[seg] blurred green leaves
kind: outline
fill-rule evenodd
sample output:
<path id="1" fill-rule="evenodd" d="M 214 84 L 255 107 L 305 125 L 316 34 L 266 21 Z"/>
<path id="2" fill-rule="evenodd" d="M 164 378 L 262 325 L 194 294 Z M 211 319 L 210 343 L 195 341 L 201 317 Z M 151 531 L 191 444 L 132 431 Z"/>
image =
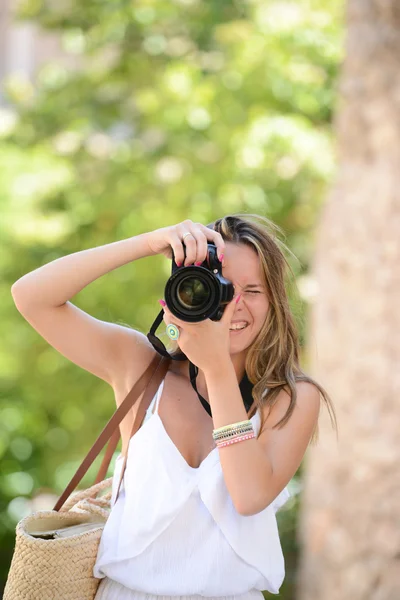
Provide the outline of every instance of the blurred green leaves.
<path id="1" fill-rule="evenodd" d="M 60 256 L 188 219 L 206 223 L 226 213 L 238 211 L 263 213 L 277 222 L 287 234 L 287 242 L 300 261 L 293 266 L 305 295 L 313 288 L 306 275 L 313 244 L 313 232 L 328 184 L 335 170 L 330 126 L 335 106 L 335 87 L 343 51 L 343 1 L 302 0 L 281 2 L 265 0 L 113 0 L 25 0 L 18 2 L 19 20 L 33 20 L 42 30 L 58 34 L 71 63 L 50 56 L 33 83 L 19 73 L 11 73 L 3 83 L 6 102 L 0 109 L 1 294 L 0 397 L 0 535 L 3 539 L 3 579 L 11 557 L 15 523 L 30 508 L 29 499 L 33 492 L 61 491 L 114 408 L 112 390 L 59 355 L 21 318 L 12 301 L 10 287 L 20 276 Z M 146 332 L 158 311 L 158 301 L 171 266 L 160 256 L 124 266 L 93 283 L 72 300 L 95 317 L 128 324 Z M 295 543 L 291 517 L 286 523 L 283 545 L 288 565 L 294 565 Z M 293 581 L 289 574 L 282 590 L 285 598 L 290 598 Z"/>

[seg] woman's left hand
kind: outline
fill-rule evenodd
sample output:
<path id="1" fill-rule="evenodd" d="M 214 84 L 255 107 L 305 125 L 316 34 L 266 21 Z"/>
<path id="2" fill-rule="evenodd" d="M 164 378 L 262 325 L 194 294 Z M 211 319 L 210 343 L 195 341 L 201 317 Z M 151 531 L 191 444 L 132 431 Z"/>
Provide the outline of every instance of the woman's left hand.
<path id="1" fill-rule="evenodd" d="M 219 321 L 215 321 L 208 319 L 194 323 L 184 322 L 173 315 L 163 301 L 158 301 L 162 304 L 164 311 L 163 319 L 166 325 L 173 324 L 177 326 L 179 330 L 178 346 L 191 362 L 204 372 L 212 370 L 218 369 L 218 365 L 224 364 L 230 357 L 230 332 L 229 330 L 239 296 L 233 299 L 226 307 L 222 317 Z"/>

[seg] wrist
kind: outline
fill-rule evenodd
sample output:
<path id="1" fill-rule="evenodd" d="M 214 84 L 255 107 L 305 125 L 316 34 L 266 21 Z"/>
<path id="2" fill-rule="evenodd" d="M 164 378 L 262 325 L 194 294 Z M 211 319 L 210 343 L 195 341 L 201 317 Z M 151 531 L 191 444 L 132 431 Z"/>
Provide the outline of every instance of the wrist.
<path id="1" fill-rule="evenodd" d="M 203 368 L 204 376 L 207 378 L 217 377 L 220 378 L 224 377 L 234 372 L 235 372 L 233 364 L 229 354 L 222 357 L 204 369 Z"/>
<path id="2" fill-rule="evenodd" d="M 130 239 L 135 240 L 136 240 L 136 242 L 140 244 L 145 250 L 144 249 L 145 255 L 146 257 L 153 256 L 157 255 L 157 252 L 152 249 L 150 242 L 150 236 L 151 232 L 147 232 L 140 234 Z"/>

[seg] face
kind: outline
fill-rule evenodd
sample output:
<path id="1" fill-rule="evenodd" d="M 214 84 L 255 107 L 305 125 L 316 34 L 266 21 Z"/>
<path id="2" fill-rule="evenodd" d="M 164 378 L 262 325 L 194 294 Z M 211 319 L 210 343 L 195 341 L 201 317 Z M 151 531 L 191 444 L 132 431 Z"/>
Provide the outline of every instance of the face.
<path id="1" fill-rule="evenodd" d="M 263 274 L 260 261 L 255 251 L 245 245 L 227 242 L 225 248 L 222 275 L 234 284 L 235 296 L 242 294 L 238 303 L 231 324 L 231 328 L 236 320 L 241 322 L 235 326 L 242 325 L 247 321 L 247 326 L 243 329 L 236 331 L 230 331 L 231 345 L 231 354 L 241 353 L 252 344 L 264 324 L 269 308 L 269 303 L 266 289 L 263 283 Z"/>

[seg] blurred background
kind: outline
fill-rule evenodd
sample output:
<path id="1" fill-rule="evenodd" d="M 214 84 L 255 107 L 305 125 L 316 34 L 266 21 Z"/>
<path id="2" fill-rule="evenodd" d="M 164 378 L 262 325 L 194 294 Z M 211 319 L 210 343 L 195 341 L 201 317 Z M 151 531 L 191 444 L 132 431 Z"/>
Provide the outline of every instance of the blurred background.
<path id="1" fill-rule="evenodd" d="M 301 336 L 303 368 L 325 386 L 335 405 L 339 422 L 339 441 L 335 436 L 325 409 L 321 412 L 319 445 L 310 449 L 289 487 L 293 497 L 277 514 L 287 573 L 279 595 L 286 600 L 398 600 L 400 591 L 399 363 L 399 270 L 400 12 L 394 0 L 295 0 L 85 0 L 1 0 L 0 17 L 0 595 L 7 576 L 14 546 L 16 522 L 33 510 L 51 507 L 115 408 L 112 389 L 68 361 L 44 341 L 17 311 L 9 289 L 20 276 L 61 256 L 190 219 L 207 223 L 231 211 L 265 214 L 284 230 L 287 244 L 298 260 L 288 256 L 296 279 L 288 292 Z M 130 325 L 147 333 L 157 313 L 171 263 L 158 255 L 127 265 L 95 281 L 72 300 L 96 318 Z M 92 484 L 97 464 L 83 480 L 83 486 Z"/>

